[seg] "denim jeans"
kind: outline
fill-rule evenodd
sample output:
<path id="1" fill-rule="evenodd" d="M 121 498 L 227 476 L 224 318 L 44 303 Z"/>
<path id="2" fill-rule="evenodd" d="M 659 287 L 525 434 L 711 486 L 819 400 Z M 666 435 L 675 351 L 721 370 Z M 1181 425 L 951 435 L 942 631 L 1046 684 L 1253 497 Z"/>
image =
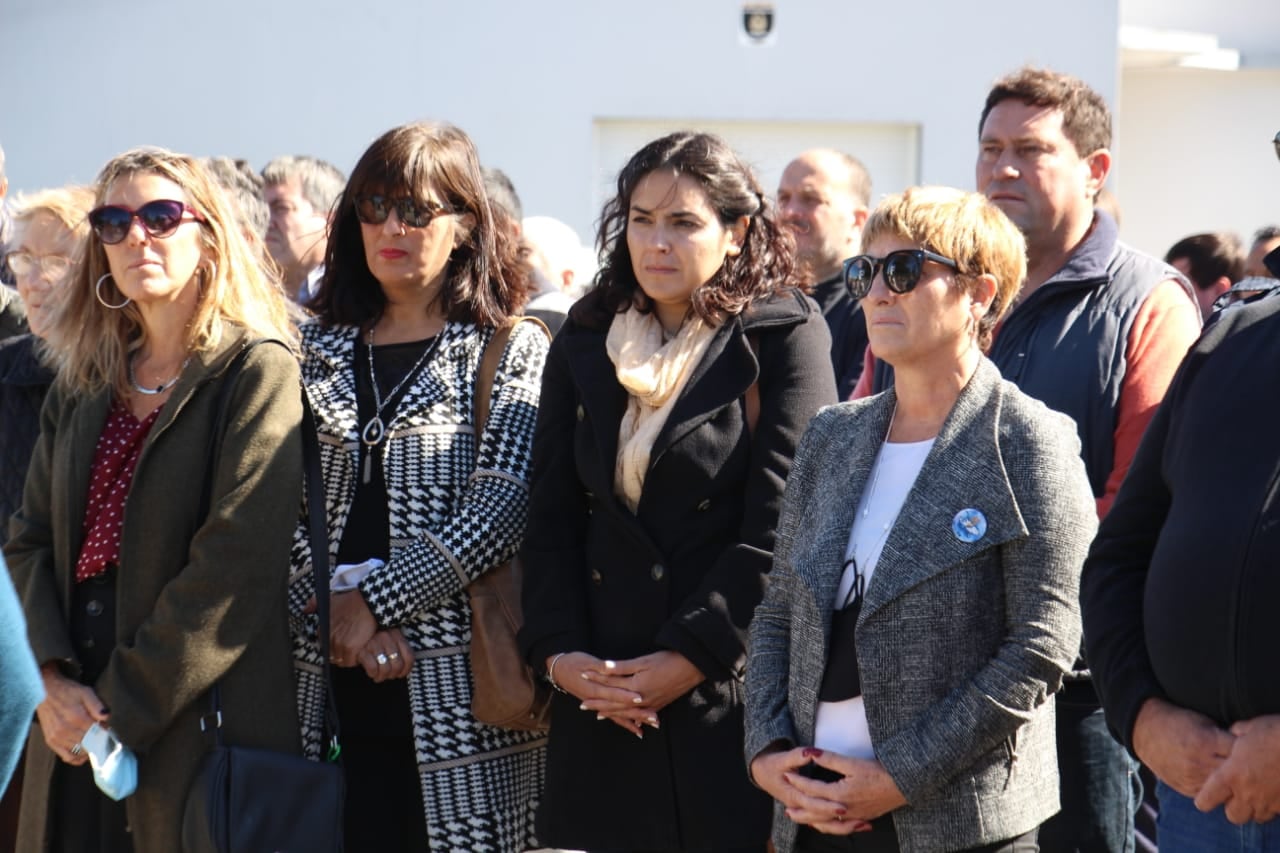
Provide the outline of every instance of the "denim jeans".
<path id="1" fill-rule="evenodd" d="M 1046 853 L 1132 853 L 1135 849 L 1134 815 L 1142 799 L 1142 785 L 1137 773 L 1137 763 L 1111 735 L 1090 682 L 1070 682 L 1057 698 L 1057 743 L 1060 780 L 1061 811 L 1042 826 L 1039 837 L 1040 849 Z"/>
<path id="2" fill-rule="evenodd" d="M 1252 823 L 1237 827 L 1228 821 L 1222 806 L 1208 813 L 1202 813 L 1195 806 L 1193 800 L 1180 794 L 1161 782 L 1157 782 L 1157 793 L 1160 805 L 1157 827 L 1160 853 L 1199 853 L 1204 850 L 1219 853 L 1280 853 L 1280 819 L 1273 819 L 1264 824 Z"/>

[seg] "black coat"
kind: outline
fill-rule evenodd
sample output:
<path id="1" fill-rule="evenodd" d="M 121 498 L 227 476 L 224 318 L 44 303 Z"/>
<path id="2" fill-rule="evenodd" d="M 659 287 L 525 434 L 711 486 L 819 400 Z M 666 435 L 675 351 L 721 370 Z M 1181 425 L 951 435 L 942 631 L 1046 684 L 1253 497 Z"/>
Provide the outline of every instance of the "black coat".
<path id="1" fill-rule="evenodd" d="M 553 343 L 545 371 L 534 450 L 530 519 L 522 553 L 526 568 L 524 650 L 538 671 L 551 653 L 581 650 L 605 658 L 629 658 L 664 649 L 679 651 L 707 675 L 707 680 L 659 713 L 660 730 L 646 729 L 642 740 L 578 707 L 576 698 L 557 693 L 547 759 L 546 793 L 538 814 L 538 839 L 549 846 L 597 849 L 718 850 L 766 843 L 771 801 L 749 783 L 741 753 L 743 737 L 742 690 L 748 625 L 765 588 L 783 489 L 796 444 L 817 409 L 835 401 L 828 328 L 814 304 L 796 291 L 753 306 L 720 326 L 655 443 L 638 510 L 634 515 L 614 494 L 613 482 L 620 421 L 628 400 L 605 349 L 608 326 L 591 320 L 594 296 L 584 298 Z M 747 428 L 744 395 L 754 381 L 758 384 L 761 412 L 753 430 Z"/>
<path id="2" fill-rule="evenodd" d="M 34 350 L 36 338 L 28 334 L 0 341 L 0 454 L 0 547 L 8 540 L 8 519 L 20 506 L 27 471 L 38 434 L 40 408 L 54 378 L 53 372 L 39 361 Z"/>

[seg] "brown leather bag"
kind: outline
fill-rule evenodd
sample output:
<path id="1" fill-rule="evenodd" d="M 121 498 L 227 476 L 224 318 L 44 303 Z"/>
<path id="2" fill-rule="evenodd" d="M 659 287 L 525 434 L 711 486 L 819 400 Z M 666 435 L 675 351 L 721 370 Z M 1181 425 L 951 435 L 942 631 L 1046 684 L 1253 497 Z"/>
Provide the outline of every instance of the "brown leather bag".
<path id="1" fill-rule="evenodd" d="M 481 723 L 508 729 L 529 731 L 546 730 L 549 725 L 551 687 L 535 676 L 520 654 L 515 636 L 523 622 L 521 603 L 522 567 L 516 557 L 485 572 L 468 585 L 471 609 L 472 636 L 470 648 L 470 661 L 473 677 L 472 714 Z M 541 321 L 532 317 L 512 317 L 499 327 L 484 350 L 475 382 L 475 422 L 477 451 L 487 416 L 498 364 L 513 329 L 520 322 L 535 322 L 549 338 L 550 333 Z"/>

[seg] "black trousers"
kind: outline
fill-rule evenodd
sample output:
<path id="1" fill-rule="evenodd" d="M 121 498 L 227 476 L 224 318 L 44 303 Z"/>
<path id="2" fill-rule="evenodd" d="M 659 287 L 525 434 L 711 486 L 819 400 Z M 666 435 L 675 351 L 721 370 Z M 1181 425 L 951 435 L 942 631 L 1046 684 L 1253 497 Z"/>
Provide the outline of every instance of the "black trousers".
<path id="1" fill-rule="evenodd" d="M 342 735 L 342 760 L 347 783 L 345 809 L 345 849 L 350 853 L 389 853 L 427 850 L 428 845 L 421 784 L 417 766 L 407 679 L 376 683 L 370 680 L 361 667 L 333 669 L 333 675 Z"/>
<path id="2" fill-rule="evenodd" d="M 873 830 L 844 836 L 826 835 L 806 826 L 800 827 L 796 838 L 795 853 L 899 853 L 898 841 L 891 817 L 885 816 L 872 822 Z M 961 853 L 1039 853 L 1036 829 L 1015 838 L 969 849 Z"/>
<path id="3" fill-rule="evenodd" d="M 50 801 L 50 827 L 51 849 L 60 853 L 132 853 L 133 846 L 124 803 L 111 800 L 97 788 L 88 763 L 75 767 L 59 763 L 54 773 Z M 81 683 L 93 685 L 104 670 L 115 645 L 116 599 L 116 570 L 112 568 L 103 574 L 77 584 L 73 592 L 70 623 L 71 639 L 82 667 Z"/>

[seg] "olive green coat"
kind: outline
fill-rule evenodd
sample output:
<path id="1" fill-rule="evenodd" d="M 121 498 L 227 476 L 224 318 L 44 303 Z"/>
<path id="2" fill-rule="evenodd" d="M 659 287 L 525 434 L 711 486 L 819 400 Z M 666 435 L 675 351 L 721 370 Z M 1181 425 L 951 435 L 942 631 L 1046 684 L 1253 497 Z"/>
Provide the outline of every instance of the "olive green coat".
<path id="1" fill-rule="evenodd" d="M 208 706 L 208 689 L 220 683 L 226 742 L 298 753 L 300 748 L 285 600 L 290 540 L 301 501 L 301 468 L 299 373 L 295 357 L 280 345 L 260 345 L 250 352 L 231 396 L 224 437 L 217 452 L 209 518 L 198 518 L 220 380 L 244 338 L 232 332 L 216 352 L 194 355 L 151 431 L 138 462 L 124 516 L 117 593 L 117 645 L 95 690 L 110 709 L 112 729 L 138 755 L 139 783 L 126 805 L 136 853 L 173 853 L 179 849 L 184 800 L 207 748 L 197 722 Z M 25 610 L 31 644 L 39 662 L 60 661 L 67 673 L 78 673 L 79 665 L 66 625 L 94 451 L 111 405 L 111 391 L 76 396 L 55 388 L 46 403 L 21 509 L 13 518 L 6 555 Z M 58 759 L 46 746 L 37 723 L 29 740 L 18 848 L 27 852 L 48 850 L 50 821 L 75 819 L 51 814 L 49 793 Z"/>

